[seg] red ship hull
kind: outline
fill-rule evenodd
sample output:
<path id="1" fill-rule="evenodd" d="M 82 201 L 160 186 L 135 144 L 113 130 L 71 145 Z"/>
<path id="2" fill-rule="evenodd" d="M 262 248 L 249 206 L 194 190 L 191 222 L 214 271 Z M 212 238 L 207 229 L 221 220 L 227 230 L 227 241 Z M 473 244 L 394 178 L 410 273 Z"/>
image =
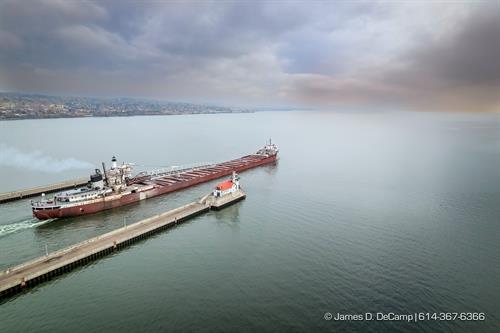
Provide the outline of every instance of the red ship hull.
<path id="1" fill-rule="evenodd" d="M 40 220 L 86 215 L 134 203 L 149 198 L 173 192 L 229 175 L 234 171 L 240 172 L 260 166 L 276 162 L 278 155 L 267 156 L 249 155 L 238 159 L 218 164 L 208 167 L 184 171 L 177 174 L 148 180 L 149 185 L 153 184 L 154 187 L 145 191 L 120 195 L 116 195 L 96 200 L 91 203 L 84 203 L 67 207 L 33 210 L 33 215 Z M 131 183 L 141 184 L 140 179 Z"/>

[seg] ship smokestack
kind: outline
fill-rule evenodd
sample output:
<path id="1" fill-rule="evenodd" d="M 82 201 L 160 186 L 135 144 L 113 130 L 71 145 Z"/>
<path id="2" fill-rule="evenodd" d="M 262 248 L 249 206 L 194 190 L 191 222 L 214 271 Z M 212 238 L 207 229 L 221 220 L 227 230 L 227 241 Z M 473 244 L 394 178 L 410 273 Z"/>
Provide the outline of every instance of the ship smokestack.
<path id="1" fill-rule="evenodd" d="M 116 169 L 117 167 L 117 161 L 115 156 L 113 156 L 111 162 L 112 160 L 112 169 Z"/>

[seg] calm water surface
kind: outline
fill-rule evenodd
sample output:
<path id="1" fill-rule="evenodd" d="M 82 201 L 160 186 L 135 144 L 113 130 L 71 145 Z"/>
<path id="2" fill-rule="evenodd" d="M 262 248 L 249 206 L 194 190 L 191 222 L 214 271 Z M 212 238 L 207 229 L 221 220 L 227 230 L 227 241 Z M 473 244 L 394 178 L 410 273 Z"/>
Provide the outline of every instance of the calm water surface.
<path id="1" fill-rule="evenodd" d="M 151 166 L 176 165 L 201 161 L 218 162 L 256 151 L 270 135 L 281 148 L 279 164 L 242 173 L 242 183 L 248 194 L 247 199 L 221 212 L 209 213 L 0 303 L 0 332 L 194 331 L 225 332 L 345 331 L 500 332 L 500 248 L 500 114 L 430 113 L 363 113 L 269 112 L 251 114 L 9 121 L 0 123 L 0 158 L 17 161 L 0 164 L 0 192 L 87 175 L 92 169 L 74 169 L 52 172 L 46 168 L 55 162 L 99 164 L 114 155 L 123 160 Z M 31 217 L 28 199 L 0 205 L 0 270 L 44 254 L 46 245 L 52 251 L 191 201 L 211 190 L 211 183 L 96 215 L 39 223 Z M 485 322 L 340 322 L 323 320 L 324 312 L 339 313 L 392 312 L 400 314 L 419 312 L 485 312 Z M 33 158 L 42 156 L 44 165 L 27 165 Z"/>

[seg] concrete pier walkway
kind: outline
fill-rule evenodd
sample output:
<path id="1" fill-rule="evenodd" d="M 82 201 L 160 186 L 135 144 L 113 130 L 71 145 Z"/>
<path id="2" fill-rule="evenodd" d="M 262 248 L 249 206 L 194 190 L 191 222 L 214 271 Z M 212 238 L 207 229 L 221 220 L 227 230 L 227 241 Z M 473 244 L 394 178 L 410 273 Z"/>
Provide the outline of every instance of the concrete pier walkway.
<path id="1" fill-rule="evenodd" d="M 49 193 L 56 192 L 61 190 L 73 188 L 87 183 L 89 178 L 79 178 L 81 179 L 70 180 L 48 185 L 40 186 L 21 190 L 17 191 L 13 191 L 4 193 L 0 193 L 0 203 L 2 203 L 16 200 L 31 197 L 38 195 L 42 193 Z"/>
<path id="2" fill-rule="evenodd" d="M 241 189 L 224 197 L 218 198 L 208 195 L 197 201 L 138 222 L 90 239 L 64 249 L 8 269 L 0 273 L 0 298 L 9 297 L 26 289 L 53 278 L 96 259 L 118 250 L 137 241 L 182 222 L 190 218 L 208 211 L 212 208 L 219 209 L 237 201 L 244 199 L 246 195 Z"/>

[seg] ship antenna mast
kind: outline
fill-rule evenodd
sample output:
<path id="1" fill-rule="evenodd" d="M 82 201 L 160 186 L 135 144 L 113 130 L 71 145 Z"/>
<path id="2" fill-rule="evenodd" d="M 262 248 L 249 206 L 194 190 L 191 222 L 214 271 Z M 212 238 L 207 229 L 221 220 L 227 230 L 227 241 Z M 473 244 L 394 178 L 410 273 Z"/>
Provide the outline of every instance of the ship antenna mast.
<path id="1" fill-rule="evenodd" d="M 104 180 L 106 184 L 106 186 L 110 186 L 109 185 L 106 173 L 105 164 L 103 161 L 102 164 L 104 175 Z"/>

